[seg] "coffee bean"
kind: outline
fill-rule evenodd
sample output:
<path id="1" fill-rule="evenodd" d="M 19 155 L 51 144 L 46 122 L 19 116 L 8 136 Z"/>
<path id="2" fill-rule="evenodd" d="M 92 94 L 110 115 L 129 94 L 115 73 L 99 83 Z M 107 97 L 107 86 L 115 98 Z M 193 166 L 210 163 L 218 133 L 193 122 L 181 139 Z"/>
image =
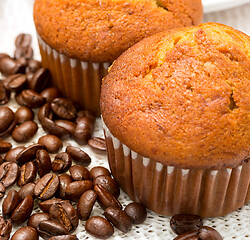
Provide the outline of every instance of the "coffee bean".
<path id="1" fill-rule="evenodd" d="M 82 194 L 77 204 L 77 209 L 78 215 L 80 219 L 86 220 L 88 219 L 90 215 L 95 202 L 97 198 L 97 193 L 93 190 L 88 190 Z"/>
<path id="2" fill-rule="evenodd" d="M 31 121 L 26 121 L 14 129 L 12 133 L 12 138 L 17 142 L 21 143 L 29 141 L 36 133 L 38 129 L 38 125 L 35 122 Z"/>
<path id="3" fill-rule="evenodd" d="M 26 73 L 30 73 L 28 72 L 34 73 L 41 68 L 41 62 L 38 61 L 34 59 L 30 59 L 28 62 L 26 69 Z M 36 91 L 38 90 L 32 89 Z"/>
<path id="4" fill-rule="evenodd" d="M 71 136 L 73 136 L 75 132 L 76 126 L 77 125 L 73 122 L 68 120 L 60 119 L 59 120 L 55 120 L 55 123 L 59 126 L 60 126 L 65 129 L 69 131 Z"/>
<path id="5" fill-rule="evenodd" d="M 94 189 L 98 195 L 98 201 L 100 205 L 104 210 L 109 207 L 115 207 L 122 208 L 122 207 L 119 201 L 108 191 L 100 185 L 98 185 L 98 184 L 94 186 Z"/>
<path id="6" fill-rule="evenodd" d="M 78 122 L 82 117 L 86 117 L 90 119 L 90 120 L 94 125 L 95 121 L 95 115 L 91 112 L 88 110 L 81 110 L 77 112 L 77 117 L 76 122 Z"/>
<path id="7" fill-rule="evenodd" d="M 21 198 L 22 199 L 26 198 L 29 194 L 33 199 L 35 198 L 34 193 L 34 191 L 35 183 L 31 182 L 29 183 L 28 183 L 24 185 L 20 188 L 19 192 L 18 192 Z"/>
<path id="8" fill-rule="evenodd" d="M 66 149 L 66 151 L 76 163 L 82 165 L 86 167 L 87 166 L 91 163 L 91 159 L 88 154 L 79 148 L 77 147 L 71 146 L 67 146 Z"/>
<path id="9" fill-rule="evenodd" d="M 54 236 L 48 239 L 51 240 L 80 240 L 75 236 L 77 235 L 62 235 L 58 236 Z"/>
<path id="10" fill-rule="evenodd" d="M 0 61 L 2 58 L 9 57 L 10 59 L 10 56 L 8 54 L 4 53 L 0 53 Z"/>
<path id="11" fill-rule="evenodd" d="M 140 203 L 134 202 L 132 202 L 127 205 L 124 210 L 130 217 L 134 225 L 135 224 L 139 224 L 144 222 L 147 216 L 147 211 L 144 205 Z"/>
<path id="12" fill-rule="evenodd" d="M 16 38 L 15 42 L 15 46 L 18 48 L 19 47 L 27 47 L 31 45 L 31 42 L 32 38 L 30 34 L 26 34 L 22 33 L 23 34 L 19 34 Z"/>
<path id="13" fill-rule="evenodd" d="M 22 106 L 26 106 L 27 105 L 22 96 L 22 92 L 17 92 L 15 95 L 15 99 L 18 104 Z"/>
<path id="14" fill-rule="evenodd" d="M 197 231 L 191 231 L 193 232 L 188 232 L 180 235 L 174 238 L 173 240 L 200 240 L 199 235 L 198 237 Z"/>
<path id="15" fill-rule="evenodd" d="M 5 186 L 0 182 L 0 199 L 4 197 L 6 190 Z"/>
<path id="16" fill-rule="evenodd" d="M 37 92 L 41 92 L 46 86 L 50 80 L 51 76 L 49 70 L 44 68 L 39 68 L 34 74 L 32 78 L 29 82 L 29 88 Z M 46 99 L 45 100 L 46 102 Z"/>
<path id="17" fill-rule="evenodd" d="M 221 240 L 223 239 L 221 235 L 214 229 L 210 227 L 206 226 L 203 226 L 199 228 L 198 233 L 199 239 L 204 240 Z"/>
<path id="18" fill-rule="evenodd" d="M 72 179 L 70 175 L 66 174 L 63 174 L 59 176 L 59 181 L 60 181 L 58 194 L 59 198 L 65 199 L 66 197 L 66 189 L 69 183 L 70 184 L 72 181 Z"/>
<path id="19" fill-rule="evenodd" d="M 53 236 L 64 235 L 70 234 L 69 233 L 66 227 L 61 224 L 61 223 L 49 220 L 45 220 L 40 222 L 37 229 L 39 234 L 42 238 L 46 240 Z"/>
<path id="20" fill-rule="evenodd" d="M 45 175 L 37 182 L 37 183 L 34 189 L 34 193 L 37 198 L 41 200 L 45 200 L 50 198 L 54 196 L 59 187 L 59 180 L 58 176 L 53 173 L 49 173 Z"/>
<path id="21" fill-rule="evenodd" d="M 94 137 L 88 140 L 88 145 L 95 149 L 102 151 L 106 151 L 106 147 L 105 140 L 101 138 L 98 137 Z"/>
<path id="22" fill-rule="evenodd" d="M 29 195 L 24 199 L 23 199 L 15 209 L 12 214 L 11 217 L 12 223 L 17 225 L 21 224 L 26 221 L 29 217 L 33 209 L 34 203 L 33 198 Z"/>
<path id="23" fill-rule="evenodd" d="M 5 187 L 7 188 L 11 186 L 17 181 L 19 174 L 19 169 L 17 164 L 15 163 L 9 162 L 5 162 L 0 165 L 0 180 L 4 186 Z"/>
<path id="24" fill-rule="evenodd" d="M 57 203 L 68 202 L 70 201 L 68 200 L 64 200 L 57 198 L 52 198 L 54 199 L 49 199 L 45 201 L 38 203 L 38 204 L 40 208 L 43 212 L 49 213 L 49 210 L 52 205 Z"/>
<path id="25" fill-rule="evenodd" d="M 90 119 L 86 117 L 82 117 L 82 118 L 78 120 L 75 132 L 73 138 L 74 136 L 74 140 L 79 144 L 82 145 L 86 144 L 89 139 L 90 139 L 94 128 L 94 124 L 93 123 Z"/>
<path id="26" fill-rule="evenodd" d="M 25 68 L 26 68 L 28 64 L 28 60 L 26 58 L 22 57 L 21 57 L 17 59 L 16 60 L 17 63 Z"/>
<path id="27" fill-rule="evenodd" d="M 0 72 L 5 76 L 14 75 L 12 74 L 20 73 L 24 73 L 25 69 L 23 66 L 19 64 L 13 59 L 8 56 L 0 59 Z"/>
<path id="28" fill-rule="evenodd" d="M 23 106 L 19 108 L 18 109 L 15 113 L 15 117 L 17 122 L 17 124 L 21 124 L 27 121 L 32 121 L 34 119 L 34 115 L 33 111 L 29 108 L 25 106 Z"/>
<path id="29" fill-rule="evenodd" d="M 4 86 L 8 91 L 17 92 L 23 89 L 26 83 L 27 79 L 25 75 L 21 74 L 13 74 L 15 75 L 11 75 L 4 79 L 3 82 Z"/>
<path id="30" fill-rule="evenodd" d="M 9 151 L 12 147 L 12 144 L 3 140 L 0 139 L 0 153 L 5 153 Z"/>
<path id="31" fill-rule="evenodd" d="M 97 167 L 93 167 L 90 171 L 91 176 L 94 181 L 97 177 L 102 176 L 111 176 L 111 175 L 110 171 L 106 168 L 101 166 L 95 166 Z"/>
<path id="32" fill-rule="evenodd" d="M 17 230 L 12 237 L 11 240 L 38 240 L 38 236 L 37 232 L 34 228 L 27 226 L 26 227 L 22 227 Z"/>
<path id="33" fill-rule="evenodd" d="M 174 232 L 178 235 L 191 231 L 196 231 L 203 225 L 203 221 L 201 217 L 197 215 L 183 214 L 175 214 L 170 220 L 170 226 L 173 231 Z"/>
<path id="34" fill-rule="evenodd" d="M 21 199 L 19 193 L 15 190 L 10 190 L 7 195 L 5 199 L 3 200 L 2 207 L 2 212 L 4 217 L 6 218 L 10 218 L 13 212 L 22 200 Z"/>
<path id="35" fill-rule="evenodd" d="M 40 93 L 41 96 L 45 98 L 47 103 L 51 103 L 54 99 L 60 97 L 61 95 L 60 91 L 56 88 L 54 87 L 50 87 L 45 89 Z"/>
<path id="36" fill-rule="evenodd" d="M 31 215 L 27 223 L 27 225 L 36 229 L 37 229 L 38 226 L 40 222 L 44 221 L 45 220 L 50 220 L 50 217 L 48 213 L 33 213 L 35 214 Z"/>
<path id="37" fill-rule="evenodd" d="M 121 231 L 125 233 L 126 233 L 131 230 L 132 226 L 132 222 L 131 218 L 127 215 L 127 213 L 119 208 L 115 207 L 110 207 L 105 210 L 104 214 L 107 220 L 109 221 L 117 228 Z"/>
<path id="38" fill-rule="evenodd" d="M 4 158 L 3 160 L 2 156 L 0 156 L 0 165 L 4 162 Z"/>
<path id="39" fill-rule="evenodd" d="M 4 81 L 0 80 L 0 105 L 3 105 L 8 103 L 10 98 L 10 92 L 4 87 L 3 82 Z"/>
<path id="40" fill-rule="evenodd" d="M 39 94 L 35 91 L 31 89 L 25 89 L 27 90 L 23 90 L 20 94 L 21 94 L 22 101 L 23 101 L 25 106 L 32 108 L 38 108 L 45 104 L 46 100 Z"/>
<path id="41" fill-rule="evenodd" d="M 109 176 L 100 176 L 96 178 L 95 177 L 94 183 L 95 185 L 98 184 L 105 188 L 107 190 L 116 198 L 118 198 L 120 194 L 120 189 L 118 184 L 115 179 L 114 179 Z"/>
<path id="42" fill-rule="evenodd" d="M 63 143 L 62 142 L 57 136 L 53 135 L 45 135 L 41 137 L 40 137 L 38 141 L 38 143 L 43 145 L 46 146 L 48 152 L 51 153 L 55 153 L 59 151 L 63 146 Z"/>
<path id="43" fill-rule="evenodd" d="M 95 237 L 103 239 L 107 239 L 112 236 L 114 232 L 114 228 L 113 227 L 105 218 L 97 216 L 96 216 L 89 218 L 86 222 L 85 226 L 85 230 L 90 234 Z"/>
<path id="44" fill-rule="evenodd" d="M 0 107 L 0 133 L 1 133 L 3 132 L 7 130 L 11 125 L 14 120 L 15 116 L 12 110 L 8 107 Z M 0 135 L 1 138 L 1 134 Z"/>
<path id="45" fill-rule="evenodd" d="M 21 46 L 17 48 L 14 53 L 14 58 L 16 59 L 23 58 L 28 59 L 32 59 L 33 55 L 33 50 L 31 46 L 25 46 L 27 47 Z"/>
<path id="46" fill-rule="evenodd" d="M 88 190 L 93 189 L 93 182 L 89 180 L 82 180 L 80 181 L 75 181 L 71 183 L 69 183 L 67 187 L 65 192 L 66 194 L 66 198 L 70 200 L 75 201 L 77 202 L 80 197 L 84 192 Z"/>
<path id="47" fill-rule="evenodd" d="M 54 161 L 52 163 L 52 171 L 59 173 L 62 173 L 68 170 L 70 167 L 72 163 L 72 162 L 71 158 L 69 154 L 65 152 L 60 152 L 62 153 L 58 153 L 55 157 Z"/>
<path id="48" fill-rule="evenodd" d="M 68 202 L 60 202 L 62 203 L 57 203 L 52 205 L 49 210 L 50 218 L 50 219 L 54 221 L 59 222 L 66 227 L 69 232 L 71 232 L 73 231 L 77 228 L 79 220 L 78 217 L 77 212 L 73 206 Z"/>
<path id="49" fill-rule="evenodd" d="M 41 149 L 36 152 L 36 156 L 35 163 L 38 171 L 38 175 L 41 177 L 48 173 L 52 170 L 52 166 L 51 159 L 47 151 L 43 149 Z"/>
<path id="50" fill-rule="evenodd" d="M 41 149 L 45 149 L 46 147 L 40 144 L 33 144 L 29 146 L 20 152 L 17 156 L 16 160 L 19 166 L 20 165 L 21 165 L 27 162 L 34 160 L 36 156 L 36 152 Z"/>
<path id="51" fill-rule="evenodd" d="M 27 163 L 21 166 L 19 170 L 20 174 L 19 178 L 17 182 L 17 184 L 19 187 L 24 185 L 35 180 L 37 172 L 36 167 L 34 162 L 27 162 Z"/>
<path id="52" fill-rule="evenodd" d="M 3 240 L 7 240 L 9 239 L 12 228 L 12 225 L 10 220 L 8 220 L 4 219 L 1 215 L 0 218 L 0 239 Z"/>
<path id="53" fill-rule="evenodd" d="M 74 106 L 73 102 L 65 98 L 55 98 L 51 103 L 51 108 L 54 113 L 59 117 L 68 120 L 73 120 L 76 116 L 77 111 L 75 106 Z"/>
<path id="54" fill-rule="evenodd" d="M 90 172 L 84 167 L 80 165 L 75 165 L 70 167 L 69 171 L 73 180 L 76 181 L 85 180 L 89 180 L 91 179 Z"/>

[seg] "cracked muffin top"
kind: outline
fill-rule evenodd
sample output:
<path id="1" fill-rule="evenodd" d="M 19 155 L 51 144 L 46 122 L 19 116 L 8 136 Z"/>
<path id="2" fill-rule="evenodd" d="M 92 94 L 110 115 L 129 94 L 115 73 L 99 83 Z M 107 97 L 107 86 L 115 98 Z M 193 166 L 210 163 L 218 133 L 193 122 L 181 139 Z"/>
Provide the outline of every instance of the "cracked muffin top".
<path id="1" fill-rule="evenodd" d="M 202 7 L 201 0 L 103 0 L 36 0 L 34 6 L 34 20 L 37 31 L 43 40 L 54 49 L 70 57 L 90 62 L 109 62 L 114 60 L 123 52 L 137 42 L 146 37 L 161 31 L 173 28 L 200 24 L 202 17 Z"/>
<path id="2" fill-rule="evenodd" d="M 103 120 L 113 135 L 135 152 L 167 165 L 178 166 L 184 168 L 209 168 L 219 169 L 223 167 L 233 167 L 250 158 L 250 37 L 239 31 L 224 25 L 213 23 L 207 23 L 199 26 L 163 32 L 144 39 L 122 54 L 114 63 L 102 83 L 101 100 L 101 108 Z"/>

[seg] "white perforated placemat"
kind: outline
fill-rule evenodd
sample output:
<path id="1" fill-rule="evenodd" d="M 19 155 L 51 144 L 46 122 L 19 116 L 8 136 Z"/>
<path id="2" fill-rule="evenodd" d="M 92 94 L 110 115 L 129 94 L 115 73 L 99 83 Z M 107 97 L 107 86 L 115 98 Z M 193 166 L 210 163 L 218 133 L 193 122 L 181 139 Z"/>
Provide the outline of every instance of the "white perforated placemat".
<path id="1" fill-rule="evenodd" d="M 35 29 L 33 24 L 32 15 L 33 0 L 0 0 L 0 29 L 1 33 L 0 40 L 0 52 L 5 52 L 12 55 L 14 50 L 14 40 L 17 34 L 22 32 L 31 33 L 33 36 L 33 47 L 35 51 L 35 58 L 40 59 L 39 51 L 36 41 Z M 226 240 L 237 239 L 239 240 L 250 239 L 250 223 L 249 219 L 250 211 L 250 203 L 242 208 L 224 217 L 220 217 L 211 219 L 205 219 L 204 224 L 216 228 Z M 159 239 L 172 240 L 175 236 L 169 226 L 169 221 L 170 217 L 161 216 L 149 211 L 148 213 L 148 217 L 144 223 L 137 226 L 134 225 L 132 229 L 129 233 L 125 234 L 116 229 L 112 239 Z M 208 14 L 204 16 L 204 21 L 211 21 L 220 22 L 234 27 L 250 34 L 250 13 L 250 3 L 241 7 L 226 11 Z M 92 163 L 88 168 L 98 165 L 108 167 L 107 157 L 106 154 L 99 153 L 94 151 L 87 146 L 80 147 L 92 157 Z M 75 232 L 79 239 L 94 239 L 84 231 L 84 221 L 80 221 L 79 226 Z M 103 135 L 100 118 L 98 119 L 95 128 L 94 136 L 104 137 Z M 26 146 L 32 143 L 36 143 L 39 137 L 45 134 L 40 125 L 39 130 L 31 141 Z M 130 201 L 126 194 L 122 192 L 119 199 L 124 206 L 128 204 Z M 103 212 L 96 203 L 92 215 L 102 215 Z M 13 101 L 8 104 L 14 111 L 20 106 Z M 64 142 L 64 149 L 68 144 L 78 146 L 74 141 L 70 140 Z M 13 147 L 19 145 L 9 138 L 6 140 L 12 142 Z M 0 207 L 0 214 L 2 213 L 2 209 Z M 18 228 L 14 227 L 13 232 Z M 40 210 L 35 208 L 35 212 Z M 0 204 L 2 206 L 2 201 L 1 199 Z"/>

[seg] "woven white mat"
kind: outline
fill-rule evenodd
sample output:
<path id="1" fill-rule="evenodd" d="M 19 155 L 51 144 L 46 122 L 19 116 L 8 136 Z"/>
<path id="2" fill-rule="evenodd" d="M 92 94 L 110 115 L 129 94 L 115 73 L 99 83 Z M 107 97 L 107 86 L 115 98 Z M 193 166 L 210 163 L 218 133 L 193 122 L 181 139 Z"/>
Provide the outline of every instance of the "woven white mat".
<path id="1" fill-rule="evenodd" d="M 14 50 L 14 39 L 18 34 L 23 32 L 32 34 L 33 38 L 33 46 L 36 60 L 40 58 L 32 16 L 33 0 L 0 0 L 0 29 L 1 33 L 0 38 L 0 52 L 8 53 L 12 55 Z M 216 228 L 226 240 L 236 239 L 239 240 L 250 240 L 250 223 L 249 219 L 250 213 L 250 203 L 242 208 L 226 216 L 210 219 L 205 219 L 204 224 Z M 149 211 L 148 217 L 143 224 L 133 227 L 129 233 L 125 234 L 116 229 L 112 239 L 161 239 L 170 240 L 175 237 L 169 226 L 169 217 L 160 216 Z M 250 4 L 246 4 L 246 5 L 225 11 L 208 14 L 204 16 L 204 22 L 210 21 L 223 23 L 229 25 L 250 35 Z M 106 154 L 100 154 L 94 151 L 87 146 L 81 148 L 88 153 L 92 157 L 92 162 L 89 169 L 97 165 L 102 165 L 108 168 L 107 158 Z M 87 234 L 84 229 L 84 222 L 81 221 L 75 233 L 79 239 L 95 239 Z M 95 127 L 94 135 L 97 136 L 103 137 L 103 133 L 101 127 L 101 122 L 99 118 Z M 119 199 L 124 206 L 131 202 L 125 193 L 121 193 Z M 45 134 L 40 126 L 39 130 L 31 141 L 26 146 L 37 141 L 39 137 Z M 92 215 L 102 215 L 102 210 L 95 204 L 95 209 Z M 9 105 L 14 111 L 19 107 L 15 102 L 11 101 Z M 76 146 L 78 145 L 73 141 L 69 140 L 64 142 L 64 148 L 70 144 Z M 14 147 L 19 145 L 10 139 L 6 139 L 11 141 Z M 13 227 L 13 233 L 17 228 L 18 227 Z M 0 216 L 3 210 L 0 207 Z M 35 208 L 35 212 L 40 210 Z M 0 206 L 2 205 L 2 201 L 0 201 Z"/>

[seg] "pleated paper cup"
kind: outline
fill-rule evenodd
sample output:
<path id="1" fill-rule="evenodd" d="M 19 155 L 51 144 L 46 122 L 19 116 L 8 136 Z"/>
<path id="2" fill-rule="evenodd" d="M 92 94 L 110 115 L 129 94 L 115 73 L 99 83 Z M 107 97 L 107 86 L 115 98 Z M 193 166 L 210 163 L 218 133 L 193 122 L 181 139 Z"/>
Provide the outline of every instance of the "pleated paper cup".
<path id="1" fill-rule="evenodd" d="M 66 97 L 79 103 L 82 108 L 87 109 L 93 112 L 98 115 L 100 114 L 99 102 L 101 85 L 101 81 L 103 77 L 107 74 L 109 66 L 112 64 L 110 63 L 96 63 L 84 62 L 80 60 L 71 58 L 65 55 L 60 53 L 53 49 L 46 43 L 45 43 L 38 34 L 38 40 L 42 61 L 42 66 L 49 69 L 52 75 L 52 84 L 58 88 L 62 93 Z"/>
<path id="2" fill-rule="evenodd" d="M 112 174 L 119 184 L 123 191 L 125 191 L 132 200 L 143 203 L 149 209 L 159 214 L 172 216 L 179 213 L 186 214 L 197 214 L 203 217 L 211 217 L 222 216 L 235 210 L 247 203 L 250 199 L 249 183 L 250 181 L 250 165 L 248 160 L 233 168 L 223 168 L 218 170 L 206 169 L 187 169 L 171 166 L 166 166 L 158 162 L 142 156 L 131 150 L 112 135 L 108 128 L 104 125 L 104 131 L 107 147 L 108 159 Z"/>

